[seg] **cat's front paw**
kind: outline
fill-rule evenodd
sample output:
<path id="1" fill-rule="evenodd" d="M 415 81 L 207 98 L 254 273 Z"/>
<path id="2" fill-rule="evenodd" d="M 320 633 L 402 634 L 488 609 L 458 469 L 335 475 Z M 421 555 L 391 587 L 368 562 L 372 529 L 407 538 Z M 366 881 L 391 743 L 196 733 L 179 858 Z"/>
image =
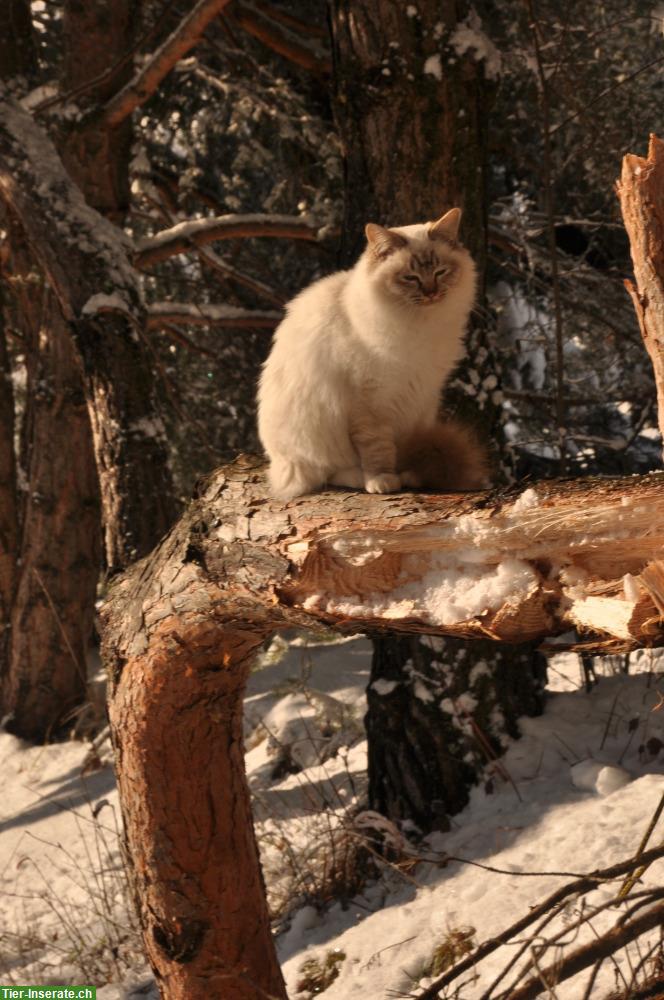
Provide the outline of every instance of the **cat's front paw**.
<path id="1" fill-rule="evenodd" d="M 365 477 L 365 490 L 369 493 L 374 493 L 381 494 L 399 491 L 401 488 L 401 477 L 395 473 L 379 473 Z"/>

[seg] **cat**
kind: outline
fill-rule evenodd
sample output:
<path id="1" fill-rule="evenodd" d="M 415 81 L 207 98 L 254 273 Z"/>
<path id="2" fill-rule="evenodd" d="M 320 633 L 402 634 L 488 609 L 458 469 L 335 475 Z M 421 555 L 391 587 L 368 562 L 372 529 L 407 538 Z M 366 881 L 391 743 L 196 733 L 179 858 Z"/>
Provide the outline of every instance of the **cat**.
<path id="1" fill-rule="evenodd" d="M 355 266 L 312 283 L 286 306 L 286 316 L 275 332 L 273 346 L 261 374 L 258 393 L 258 434 L 270 461 L 269 480 L 274 496 L 287 500 L 328 485 L 365 489 L 368 493 L 390 493 L 402 488 L 473 489 L 486 485 L 486 460 L 482 449 L 464 425 L 438 419 L 442 387 L 464 352 L 463 338 L 475 295 L 476 277 L 473 258 L 457 239 L 461 210 L 454 207 L 436 221 L 389 229 L 370 222 L 366 227 L 367 246 Z"/>

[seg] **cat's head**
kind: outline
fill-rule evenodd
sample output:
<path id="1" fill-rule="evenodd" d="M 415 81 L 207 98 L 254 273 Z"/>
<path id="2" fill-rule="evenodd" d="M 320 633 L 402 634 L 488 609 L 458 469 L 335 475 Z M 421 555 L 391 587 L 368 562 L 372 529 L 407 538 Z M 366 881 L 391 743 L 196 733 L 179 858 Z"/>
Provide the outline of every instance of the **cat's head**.
<path id="1" fill-rule="evenodd" d="M 371 222 L 366 226 L 367 246 L 365 253 L 366 266 L 374 286 L 390 298 L 408 305 L 428 306 L 443 302 L 458 286 L 472 279 L 474 269 L 471 255 L 457 240 L 461 212 L 460 208 L 453 208 L 434 222 L 389 229 Z"/>

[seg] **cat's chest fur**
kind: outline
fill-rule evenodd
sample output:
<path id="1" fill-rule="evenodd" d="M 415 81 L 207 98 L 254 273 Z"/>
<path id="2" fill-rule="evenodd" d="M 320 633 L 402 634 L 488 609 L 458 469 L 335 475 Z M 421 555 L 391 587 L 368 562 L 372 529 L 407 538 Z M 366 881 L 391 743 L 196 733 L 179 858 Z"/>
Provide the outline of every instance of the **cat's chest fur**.
<path id="1" fill-rule="evenodd" d="M 410 425 L 415 425 L 433 410 L 432 419 L 438 407 L 441 386 L 463 354 L 463 335 L 468 311 L 431 307 L 426 311 L 386 304 L 377 297 L 368 294 L 352 271 L 341 296 L 347 319 L 350 347 L 347 357 L 349 380 L 367 403 L 379 406 L 387 413 L 393 411 Z"/>

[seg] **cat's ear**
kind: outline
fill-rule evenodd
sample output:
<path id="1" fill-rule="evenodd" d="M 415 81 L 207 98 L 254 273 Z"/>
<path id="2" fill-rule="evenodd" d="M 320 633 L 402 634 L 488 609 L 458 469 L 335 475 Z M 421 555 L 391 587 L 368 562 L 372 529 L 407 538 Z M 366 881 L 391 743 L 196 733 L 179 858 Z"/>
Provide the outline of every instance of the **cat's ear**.
<path id="1" fill-rule="evenodd" d="M 372 223 L 368 223 L 365 228 L 365 233 L 367 238 L 369 249 L 378 257 L 385 257 L 406 245 L 407 241 L 403 236 L 391 230 L 377 224 Z"/>
<path id="2" fill-rule="evenodd" d="M 436 221 L 429 224 L 428 233 L 430 239 L 434 239 L 438 237 L 453 241 L 457 239 L 460 221 L 462 213 L 459 207 L 451 209 Z"/>

